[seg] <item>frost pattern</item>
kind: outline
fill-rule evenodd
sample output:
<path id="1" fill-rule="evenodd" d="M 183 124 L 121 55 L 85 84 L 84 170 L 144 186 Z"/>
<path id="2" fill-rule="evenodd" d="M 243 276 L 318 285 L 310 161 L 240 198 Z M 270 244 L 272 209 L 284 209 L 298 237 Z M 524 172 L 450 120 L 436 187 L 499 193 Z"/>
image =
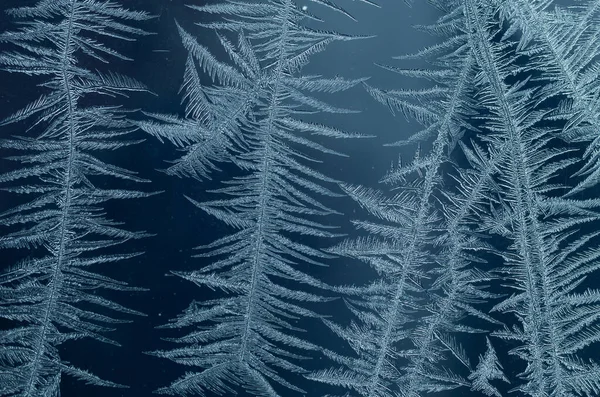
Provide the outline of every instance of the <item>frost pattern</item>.
<path id="1" fill-rule="evenodd" d="M 216 30 L 220 42 L 230 59 L 230 64 L 218 60 L 188 32 L 179 25 L 182 44 L 189 52 L 182 89 L 186 103 L 186 119 L 180 119 L 173 116 L 153 115 L 154 120 L 140 122 L 140 127 L 161 139 L 165 138 L 183 148 L 185 153 L 167 172 L 200 180 L 209 177 L 218 161 L 228 160 L 240 168 L 242 176 L 222 180 L 222 187 L 210 191 L 215 200 L 187 199 L 197 207 L 237 231 L 200 247 L 197 257 L 210 259 L 206 266 L 192 271 L 172 271 L 177 275 L 200 286 L 222 291 L 219 297 L 207 302 L 196 302 L 164 328 L 193 327 L 183 336 L 171 339 L 182 347 L 151 353 L 194 369 L 156 392 L 173 395 L 206 394 L 231 395 L 241 389 L 252 395 L 270 397 L 307 392 L 290 379 L 290 375 L 306 373 L 303 361 L 319 353 L 319 347 L 306 338 L 296 320 L 321 317 L 311 306 L 331 300 L 322 293 L 332 289 L 310 274 L 305 265 L 322 266 L 331 256 L 301 241 L 302 236 L 329 239 L 340 235 L 322 220 L 339 213 L 321 202 L 322 198 L 331 199 L 342 195 L 335 191 L 337 181 L 312 168 L 306 148 L 320 154 L 344 156 L 340 152 L 327 148 L 312 138 L 361 138 L 365 136 L 305 121 L 300 117 L 306 113 L 350 113 L 354 111 L 330 105 L 319 97 L 348 90 L 364 81 L 299 73 L 313 55 L 324 50 L 329 43 L 362 39 L 333 32 L 312 30 L 304 26 L 304 20 L 313 18 L 290 0 L 273 0 L 261 2 L 225 2 L 201 6 L 189 5 L 190 10 L 219 15 L 222 19 L 200 25 Z M 215 86 L 207 87 L 200 84 L 198 69 L 211 78 Z M 327 7 L 347 14 L 332 2 L 318 1 Z"/>
<path id="2" fill-rule="evenodd" d="M 19 30 L 1 32 L 0 41 L 13 48 L 0 54 L 0 67 L 8 72 L 43 78 L 41 96 L 1 122 L 0 126 L 25 126 L 24 135 L 0 139 L 0 148 L 13 154 L 5 158 L 17 163 L 13 170 L 0 174 L 0 183 L 4 191 L 28 197 L 0 214 L 0 249 L 28 250 L 28 258 L 4 268 L 0 278 L 0 317 L 11 321 L 11 327 L 0 331 L 0 395 L 26 397 L 59 396 L 61 375 L 68 375 L 92 385 L 123 387 L 62 360 L 58 348 L 67 341 L 89 338 L 118 346 L 117 342 L 104 335 L 113 325 L 130 321 L 117 318 L 110 313 L 137 315 L 143 314 L 103 297 L 97 291 L 137 291 L 142 290 L 102 274 L 100 265 L 132 258 L 142 252 L 116 253 L 105 249 L 135 239 L 145 237 L 147 233 L 130 231 L 105 215 L 102 204 L 110 200 L 143 198 L 151 194 L 140 191 L 96 186 L 98 176 L 135 182 L 147 182 L 130 171 L 103 161 L 95 152 L 113 150 L 139 143 L 124 137 L 136 128 L 128 119 L 127 112 L 115 106 L 85 105 L 89 96 L 112 97 L 134 91 L 146 91 L 145 86 L 131 78 L 110 71 L 104 72 L 87 69 L 83 60 L 91 59 L 102 62 L 127 57 L 98 40 L 132 40 L 147 33 L 135 26 L 151 17 L 145 13 L 129 10 L 114 2 L 89 0 L 44 0 L 33 6 L 8 10 L 9 14 L 20 22 Z"/>
<path id="3" fill-rule="evenodd" d="M 4 191 L 34 197 L 0 213 L 0 247 L 44 251 L 6 268 L 0 276 L 0 316 L 18 325 L 0 332 L 0 396 L 56 396 L 63 373 L 96 385 L 119 386 L 61 360 L 58 348 L 64 341 L 86 337 L 116 344 L 104 335 L 108 324 L 124 321 L 80 307 L 81 302 L 128 314 L 141 314 L 87 291 L 91 289 L 139 290 L 87 268 L 92 265 L 127 259 L 139 253 L 106 254 L 101 250 L 147 234 L 127 231 L 104 215 L 100 205 L 108 200 L 141 198 L 150 195 L 136 190 L 102 189 L 93 184 L 96 175 L 146 183 L 131 172 L 106 163 L 91 153 L 137 143 L 122 138 L 136 129 L 175 146 L 181 154 L 164 171 L 169 175 L 189 178 L 200 187 L 209 180 L 218 187 L 188 201 L 232 229 L 231 233 L 197 248 L 203 264 L 190 271 L 171 269 L 171 273 L 214 293 L 215 298 L 191 302 L 187 310 L 161 328 L 172 328 L 174 348 L 150 352 L 192 369 L 156 392 L 179 395 L 323 396 L 320 386 L 338 396 L 381 397 L 422 397 L 436 393 L 546 397 L 599 396 L 600 368 L 594 353 L 600 338 L 600 292 L 592 283 L 600 264 L 600 200 L 592 194 L 600 179 L 600 64 L 600 0 L 581 0 L 566 6 L 552 0 L 429 0 L 440 13 L 434 24 L 414 27 L 437 38 L 437 43 L 411 54 L 395 56 L 395 64 L 377 65 L 391 74 L 424 82 L 420 89 L 379 87 L 358 76 L 353 79 L 306 74 L 304 68 L 333 42 L 350 47 L 361 37 L 307 28 L 321 21 L 293 0 L 224 0 L 187 6 L 207 19 L 198 24 L 201 34 L 215 34 L 224 56 L 211 52 L 188 25 L 175 25 L 187 57 L 181 82 L 182 115 L 144 112 L 132 121 L 129 113 L 112 106 L 83 106 L 82 97 L 147 90 L 144 85 L 126 76 L 86 69 L 79 60 L 86 56 L 102 63 L 112 58 L 129 59 L 98 39 L 128 39 L 147 33 L 134 26 L 150 17 L 109 1 L 83 0 L 45 0 L 8 12 L 23 22 L 19 30 L 1 33 L 0 65 L 5 71 L 46 78 L 41 96 L 2 122 L 2 126 L 27 124 L 27 135 L 0 140 L 16 168 L 0 175 Z M 312 163 L 344 153 L 321 143 L 329 139 L 362 139 L 368 135 L 307 121 L 306 115 L 354 113 L 335 104 L 336 95 L 361 86 L 370 98 L 419 125 L 419 130 L 386 145 L 395 148 L 415 147 L 411 160 L 399 159 L 376 185 L 359 186 L 350 179 L 341 182 L 318 171 Z M 328 285 L 313 274 L 314 266 L 327 265 L 336 256 L 369 266 L 376 277 L 358 285 Z M 365 212 L 353 221 L 357 233 L 344 237 L 327 220 L 339 213 L 334 200 L 347 195 Z M 343 0 L 311 0 L 315 4 L 361 24 L 361 18 L 346 11 Z M 303 325 L 320 321 L 336 343 L 318 345 Z M 334 298 L 342 298 L 351 320 L 321 311 Z M 324 252 L 310 245 L 314 238 L 340 239 Z M 427 61 L 428 67 L 415 70 L 402 62 Z M 322 354 L 327 359 L 307 365 L 305 360 Z M 361 6 L 380 7 L 371 0 L 360 0 Z M 239 175 L 221 173 L 226 164 Z"/>
<path id="4" fill-rule="evenodd" d="M 582 197 L 581 191 L 597 184 L 595 119 L 599 109 L 591 103 L 597 92 L 597 29 L 589 23 L 597 18 L 598 1 L 584 2 L 577 7 L 549 9 L 551 2 L 462 0 L 433 2 L 444 12 L 435 24 L 417 28 L 442 37 L 443 41 L 416 53 L 395 57 L 400 60 L 427 59 L 434 66 L 429 69 L 411 69 L 382 65 L 386 69 L 404 76 L 427 79 L 434 84 L 419 90 L 366 88 L 373 98 L 425 127 L 410 138 L 390 145 L 419 144 L 413 160 L 406 163 L 400 161 L 380 181 L 391 186 L 394 192 L 344 184 L 346 192 L 375 219 L 353 222 L 366 236 L 347 240 L 330 251 L 366 262 L 378 272 L 381 280 L 365 286 L 340 288 L 357 319 L 346 328 L 327 320 L 329 327 L 352 348 L 353 356 L 326 351 L 335 366 L 310 374 L 311 379 L 351 390 L 361 396 L 416 396 L 464 387 L 490 395 L 504 395 L 490 380 L 508 380 L 488 339 L 487 352 L 473 370 L 461 335 L 484 333 L 498 340 L 519 344 L 508 352 L 526 363 L 513 382 L 511 391 L 538 397 L 547 396 L 597 395 L 600 386 L 597 362 L 582 359 L 600 336 L 597 320 L 599 291 L 581 284 L 598 268 L 598 233 L 585 228 L 597 224 L 599 199 Z M 586 163 L 579 171 L 581 156 L 574 147 L 566 149 L 565 143 L 593 141 L 584 153 Z M 558 97 L 558 107 L 550 105 Z"/>

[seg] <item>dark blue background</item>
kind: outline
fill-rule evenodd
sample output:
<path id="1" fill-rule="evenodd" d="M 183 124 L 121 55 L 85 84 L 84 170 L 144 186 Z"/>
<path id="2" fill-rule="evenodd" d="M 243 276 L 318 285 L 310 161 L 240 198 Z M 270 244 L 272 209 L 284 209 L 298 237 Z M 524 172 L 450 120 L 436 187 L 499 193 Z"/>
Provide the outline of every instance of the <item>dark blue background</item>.
<path id="1" fill-rule="evenodd" d="M 68 378 L 63 379 L 62 396 L 148 396 L 154 390 L 170 383 L 189 369 L 143 353 L 151 350 L 172 348 L 173 344 L 163 341 L 161 337 L 178 336 L 182 333 L 153 329 L 180 313 L 192 301 L 206 298 L 203 291 L 189 282 L 166 274 L 171 270 L 189 270 L 202 266 L 202 260 L 190 258 L 196 245 L 207 243 L 232 231 L 227 226 L 201 212 L 185 199 L 184 194 L 200 201 L 209 197 L 205 192 L 236 171 L 229 166 L 205 183 L 167 176 L 157 170 L 167 167 L 165 161 L 174 159 L 179 155 L 169 143 L 163 144 L 139 131 L 135 138 L 148 138 L 143 144 L 108 154 L 111 163 L 136 171 L 143 177 L 152 180 L 151 186 L 144 186 L 144 190 L 165 190 L 162 194 L 145 199 L 111 203 L 107 208 L 108 216 L 124 222 L 130 230 L 145 230 L 157 236 L 126 245 L 125 250 L 145 250 L 143 256 L 107 267 L 103 273 L 150 290 L 144 293 L 106 295 L 110 299 L 148 314 L 143 318 L 135 318 L 133 323 L 120 326 L 111 336 L 123 345 L 119 348 L 87 340 L 68 343 L 61 347 L 61 357 L 108 380 L 130 385 L 130 389 L 110 389 L 89 387 Z M 357 42 L 333 44 L 324 52 L 315 56 L 302 73 L 353 78 L 370 76 L 369 84 L 383 88 L 418 88 L 422 82 L 398 76 L 377 67 L 375 63 L 395 64 L 391 56 L 413 52 L 435 43 L 436 39 L 414 30 L 410 24 L 433 22 L 438 12 L 421 0 L 410 9 L 400 0 L 378 0 L 382 8 L 369 7 L 357 1 L 341 1 L 356 18 L 358 23 L 306 1 L 309 10 L 326 20 L 321 26 L 311 22 L 311 27 L 377 37 Z M 150 12 L 158 17 L 142 25 L 145 30 L 155 33 L 133 43 L 123 42 L 115 44 L 121 52 L 133 58 L 133 62 L 113 61 L 108 65 L 97 65 L 100 70 L 111 70 L 133 77 L 142 82 L 156 95 L 136 94 L 127 100 L 116 99 L 127 107 L 153 112 L 183 114 L 178 92 L 182 79 L 186 55 L 175 26 L 175 20 L 198 37 L 198 41 L 207 46 L 221 59 L 225 57 L 213 32 L 193 25 L 204 17 L 186 8 L 184 4 L 203 4 L 197 0 L 123 0 L 125 7 Z M 381 145 L 405 138 L 418 129 L 416 122 L 407 123 L 402 116 L 393 117 L 383 106 L 377 103 L 359 86 L 350 92 L 334 97 L 335 104 L 361 110 L 361 114 L 319 117 L 313 120 L 345 130 L 377 135 L 374 139 L 338 143 L 333 148 L 348 154 L 348 158 L 325 158 L 317 170 L 342 181 L 374 187 L 398 156 L 411 160 L 415 147 L 387 148 Z M 0 72 L 0 119 L 11 114 L 39 95 L 38 79 Z M 374 274 L 365 264 L 338 258 L 328 268 L 312 274 L 328 282 L 341 283 L 361 282 Z M 326 203 L 347 215 L 330 220 L 348 234 L 355 233 L 349 220 L 365 217 L 365 213 L 347 197 Z M 327 328 L 318 323 L 306 322 L 313 340 L 333 349 L 344 349 Z M 523 368 L 504 352 L 497 349 L 509 377 Z M 2 266 L 12 263 L 27 253 L 7 250 L 1 253 Z M 1 128 L 0 137 L 23 133 L 24 123 Z M 348 321 L 340 301 L 331 303 L 337 322 Z M 1 9 L 36 3 L 23 0 L 2 0 Z M 0 31 L 14 29 L 15 25 L 4 14 L 0 14 Z M 0 212 L 10 207 L 13 199 L 0 191 Z M 329 390 L 325 388 L 316 390 L 307 382 L 309 396 L 319 397 Z M 420 62 L 402 62 L 403 66 L 426 67 Z M 469 351 L 474 365 L 481 349 Z M 0 173 L 14 165 L 0 161 Z M 314 241 L 315 246 L 331 246 L 331 241 Z M 482 339 L 466 343 L 482 346 Z M 315 361 L 314 369 L 324 367 Z"/>

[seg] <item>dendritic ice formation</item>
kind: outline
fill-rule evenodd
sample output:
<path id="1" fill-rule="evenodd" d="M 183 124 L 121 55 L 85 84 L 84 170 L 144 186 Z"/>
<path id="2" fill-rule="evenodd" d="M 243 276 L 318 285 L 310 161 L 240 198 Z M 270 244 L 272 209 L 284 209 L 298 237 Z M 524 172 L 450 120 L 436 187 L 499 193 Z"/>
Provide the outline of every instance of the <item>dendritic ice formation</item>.
<path id="1" fill-rule="evenodd" d="M 360 11 L 384 14 L 391 0 L 226 0 L 181 2 L 188 18 L 172 20 L 172 52 L 184 53 L 179 75 L 167 75 L 179 87 L 180 112 L 130 105 L 137 95 L 159 101 L 150 81 L 118 73 L 120 65 L 134 61 L 121 46 L 139 41 L 138 56 L 155 38 L 151 27 L 158 17 L 130 2 L 111 0 L 42 0 L 4 11 L 13 26 L 0 32 L 1 76 L 22 75 L 39 94 L 0 121 L 0 198 L 0 318 L 0 397 L 70 396 L 66 378 L 76 378 L 107 396 L 155 393 L 178 396 L 422 397 L 440 395 L 563 397 L 600 395 L 599 327 L 600 200 L 596 198 L 600 179 L 600 0 L 429 0 L 425 6 L 437 14 L 436 20 L 411 27 L 435 43 L 413 53 L 403 53 L 403 38 L 395 38 L 395 60 L 372 68 L 388 77 L 385 87 L 350 68 L 341 76 L 314 60 L 334 47 L 348 50 L 375 37 L 330 29 L 322 13 L 361 25 Z M 154 390 L 105 378 L 88 369 L 99 367 L 92 352 L 81 362 L 70 363 L 65 347 L 94 341 L 120 345 L 106 334 L 118 323 L 141 321 L 148 310 L 134 310 L 113 291 L 155 296 L 157 289 L 120 282 L 110 264 L 145 263 L 152 239 L 166 241 L 168 225 L 144 232 L 131 230 L 112 217 L 114 199 L 145 202 L 169 188 L 137 175 L 159 175 L 155 170 L 128 170 L 118 165 L 123 152 L 145 156 L 144 146 L 154 143 L 175 151 L 160 177 L 181 178 L 193 193 L 180 194 L 183 209 L 224 226 L 196 225 L 203 241 L 188 264 L 170 262 L 160 271 L 195 286 L 194 300 L 175 318 L 146 326 L 155 343 L 137 352 L 148 378 L 157 378 Z M 396 132 L 386 151 L 415 152 L 410 161 L 399 160 L 385 173 L 374 170 L 372 185 L 333 176 L 337 162 L 350 161 L 348 149 L 384 131 L 350 131 L 333 123 L 363 110 L 345 105 L 350 96 L 361 97 L 360 103 L 384 107 L 420 128 Z M 341 266 L 363 276 L 353 285 L 324 275 L 323 268 Z M 170 363 L 180 375 L 163 379 L 147 372 Z M 409 81 L 420 88 L 396 88 Z M 170 1 L 159 10 L 179 6 Z"/>
<path id="2" fill-rule="evenodd" d="M 102 41 L 131 40 L 146 33 L 140 26 L 151 17 L 143 12 L 127 10 L 117 3 L 101 1 L 47 0 L 32 6 L 4 10 L 17 21 L 16 29 L 0 32 L 0 66 L 4 71 L 27 75 L 39 85 L 41 94 L 15 113 L 2 119 L 1 126 L 18 125 L 17 134 L 2 133 L 0 145 L 5 158 L 17 164 L 4 169 L 0 176 L 3 196 L 6 192 L 26 197 L 7 209 L 4 200 L 0 216 L 0 248 L 26 250 L 25 258 L 14 263 L 6 263 L 4 250 L 0 286 L 0 317 L 10 321 L 10 326 L 0 331 L 0 395 L 36 397 L 59 395 L 62 375 L 68 375 L 94 385 L 120 387 L 64 360 L 60 354 L 61 344 L 86 337 L 110 344 L 119 344 L 105 335 L 115 323 L 131 321 L 113 314 L 142 315 L 95 292 L 104 290 L 125 291 L 143 290 L 110 277 L 102 272 L 102 265 L 131 258 L 142 253 L 113 251 L 113 247 L 129 240 L 143 238 L 147 233 L 128 230 L 104 214 L 102 203 L 117 199 L 140 199 L 152 194 L 137 190 L 117 187 L 119 182 L 111 182 L 108 188 L 95 183 L 106 178 L 135 182 L 148 182 L 130 171 L 109 163 L 95 153 L 119 149 L 139 142 L 126 136 L 137 128 L 128 119 L 128 112 L 115 104 L 94 103 L 92 97 L 115 97 L 133 91 L 146 91 L 145 85 L 111 70 L 95 70 L 85 66 L 89 57 L 105 64 L 116 58 L 128 58 Z"/>

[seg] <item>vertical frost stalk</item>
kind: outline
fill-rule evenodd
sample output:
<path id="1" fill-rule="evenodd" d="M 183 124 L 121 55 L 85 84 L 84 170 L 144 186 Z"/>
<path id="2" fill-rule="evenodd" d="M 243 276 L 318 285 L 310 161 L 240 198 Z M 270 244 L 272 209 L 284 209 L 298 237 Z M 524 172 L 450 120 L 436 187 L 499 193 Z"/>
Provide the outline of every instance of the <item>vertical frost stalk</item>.
<path id="1" fill-rule="evenodd" d="M 489 85 L 489 90 L 496 103 L 498 115 L 506 136 L 506 144 L 509 145 L 510 165 L 507 170 L 510 174 L 505 177 L 510 181 L 512 190 L 510 194 L 514 195 L 514 215 L 516 232 L 515 242 L 525 275 L 525 290 L 528 312 L 527 317 L 522 319 L 525 334 L 529 340 L 530 359 L 526 373 L 531 375 L 531 384 L 524 390 L 535 397 L 544 397 L 550 388 L 547 382 L 544 352 L 550 349 L 548 356 L 554 372 L 559 374 L 560 368 L 557 358 L 554 330 L 554 325 L 549 320 L 544 302 L 551 302 L 547 293 L 545 266 L 549 261 L 544 251 L 538 218 L 541 214 L 536 204 L 537 200 L 534 196 L 534 187 L 530 181 L 531 170 L 524 151 L 527 144 L 522 141 L 526 111 L 531 94 L 518 95 L 519 86 L 507 88 L 501 73 L 497 68 L 501 61 L 491 48 L 489 35 L 474 0 L 464 0 L 464 4 L 468 31 L 479 65 L 482 70 Z M 556 384 L 557 390 L 562 391 L 562 384 Z M 543 329 L 547 327 L 550 333 L 546 336 Z M 552 345 L 547 346 L 545 340 Z M 560 382 L 560 376 L 555 380 Z"/>
<path id="2" fill-rule="evenodd" d="M 274 397 L 279 395 L 277 388 L 305 393 L 293 379 L 306 371 L 299 362 L 318 349 L 307 333 L 300 337 L 294 335 L 304 329 L 291 321 L 301 321 L 320 316 L 304 304 L 326 302 L 328 298 L 319 294 L 304 291 L 300 285 L 323 290 L 332 289 L 297 267 L 301 264 L 323 265 L 322 261 L 332 256 L 299 241 L 298 236 L 329 238 L 339 236 L 318 218 L 338 213 L 314 198 L 341 196 L 322 185 L 338 182 L 303 164 L 315 160 L 302 151 L 307 148 L 319 153 L 343 155 L 311 139 L 310 135 L 331 138 L 364 137 L 323 125 L 298 120 L 295 116 L 310 113 L 351 113 L 319 100 L 313 92 L 334 93 L 347 90 L 364 81 L 299 74 L 312 55 L 323 50 L 330 42 L 353 40 L 354 36 L 312 30 L 300 23 L 311 16 L 299 9 L 292 0 L 262 0 L 246 2 L 219 3 L 189 8 L 223 17 L 225 21 L 203 23 L 203 27 L 214 28 L 231 61 L 224 64 L 181 28 L 182 43 L 216 85 L 210 87 L 200 86 L 187 67 L 185 89 L 191 108 L 203 110 L 193 116 L 199 120 L 215 120 L 204 125 L 201 134 L 227 136 L 222 143 L 243 142 L 239 147 L 222 151 L 230 156 L 216 161 L 228 161 L 239 167 L 243 176 L 224 179 L 222 186 L 207 193 L 215 200 L 190 201 L 205 212 L 238 230 L 198 248 L 204 251 L 195 257 L 210 258 L 202 267 L 188 272 L 174 271 L 175 274 L 200 286 L 219 290 L 222 295 L 211 301 L 192 304 L 185 313 L 164 328 L 195 327 L 190 333 L 172 340 L 187 346 L 151 353 L 199 369 L 160 389 L 159 393 L 178 395 L 211 392 L 221 395 L 234 393 L 239 389 L 262 396 Z M 160 137 L 164 136 L 173 142 L 192 142 L 201 140 L 187 137 L 195 131 L 171 129 L 169 125 L 146 124 L 143 128 Z M 237 45 L 233 45 L 221 31 L 238 34 Z M 229 121 L 232 114 L 241 116 L 236 128 Z M 174 118 L 158 116 L 175 124 L 181 122 Z M 180 162 L 193 164 L 197 159 L 189 157 Z M 240 105 L 240 94 L 248 100 Z"/>
<path id="3" fill-rule="evenodd" d="M 71 90 L 68 70 L 73 63 L 71 52 L 72 39 L 71 38 L 76 0 L 69 0 L 68 22 L 64 42 L 64 49 L 62 54 L 61 71 L 63 87 L 67 102 L 68 144 L 67 148 L 68 152 L 63 186 L 65 190 L 62 212 L 58 229 L 58 236 L 57 247 L 53 250 L 58 253 L 55 264 L 52 270 L 43 318 L 40 330 L 37 335 L 37 341 L 35 345 L 35 356 L 31 365 L 24 397 L 35 397 L 36 390 L 34 385 L 37 381 L 41 358 L 46 348 L 47 331 L 50 324 L 50 313 L 56 311 L 57 297 L 64 281 L 62 271 L 63 263 L 65 259 L 65 246 L 67 239 L 67 221 L 71 203 L 72 185 L 72 169 L 75 146 L 73 142 L 74 126 L 76 122 L 73 115 L 74 101 L 73 94 Z M 61 380 L 58 373 L 57 383 Z"/>
<path id="4" fill-rule="evenodd" d="M 273 124 L 276 117 L 275 113 L 278 108 L 278 98 L 280 86 L 280 80 L 282 76 L 282 68 L 287 55 L 285 51 L 288 44 L 288 24 L 284 23 L 282 27 L 281 35 L 278 40 L 278 57 L 276 66 L 272 77 L 274 86 L 271 90 L 271 96 L 268 109 L 267 124 L 265 135 L 261 137 L 264 143 L 263 146 L 262 163 L 260 169 L 261 183 L 259 193 L 260 198 L 258 204 L 259 210 L 256 226 L 257 230 L 254 236 L 255 240 L 254 244 L 256 248 L 253 252 L 254 256 L 252 259 L 252 275 L 248 302 L 246 311 L 244 327 L 240 349 L 240 361 L 246 361 L 247 341 L 250 333 L 251 323 L 253 315 L 252 311 L 259 305 L 255 302 L 258 279 L 258 275 L 261 271 L 261 257 L 263 254 L 264 244 L 265 234 L 267 225 L 271 223 L 266 213 L 266 209 L 271 195 L 269 187 L 271 151 L 273 128 Z M 293 5 L 290 0 L 284 0 L 284 9 L 282 15 L 285 22 L 289 21 L 289 14 Z"/>
<path id="5" fill-rule="evenodd" d="M 71 365 L 60 359 L 59 346 L 69 340 L 88 338 L 119 345 L 101 334 L 112 329 L 102 325 L 129 322 L 95 312 L 94 307 L 129 314 L 141 314 L 102 297 L 94 291 L 105 289 L 123 291 L 142 290 L 86 268 L 135 257 L 141 253 L 112 254 L 101 251 L 129 240 L 148 236 L 142 232 L 132 232 L 119 228 L 118 223 L 108 219 L 98 205 L 109 200 L 148 197 L 151 193 L 121 189 L 104 189 L 94 186 L 96 176 L 112 177 L 138 182 L 147 182 L 130 171 L 105 163 L 91 154 L 95 151 L 116 149 L 139 143 L 122 137 L 136 129 L 116 107 L 93 105 L 85 107 L 78 103 L 83 96 L 109 96 L 124 95 L 129 91 L 146 91 L 145 86 L 120 74 L 86 70 L 76 53 L 107 64 L 105 56 L 128 59 L 99 41 L 97 37 L 128 40 L 146 32 L 128 25 L 132 21 L 142 21 L 150 18 L 146 13 L 127 10 L 110 1 L 42 0 L 35 5 L 8 10 L 9 14 L 22 19 L 19 30 L 0 33 L 0 43 L 6 43 L 13 49 L 0 54 L 0 68 L 8 72 L 50 77 L 41 85 L 45 91 L 41 96 L 1 122 L 1 127 L 34 119 L 26 132 L 42 130 L 37 137 L 14 136 L 0 140 L 0 148 L 26 153 L 6 158 L 19 163 L 15 170 L 0 174 L 3 192 L 36 196 L 0 213 L 0 225 L 7 231 L 0 236 L 0 248 L 44 248 L 41 256 L 26 259 L 5 269 L 0 276 L 0 316 L 14 322 L 11 328 L 0 331 L 0 346 L 3 356 L 0 366 L 0 393 L 29 397 L 59 394 L 62 373 L 98 386 L 119 386 Z"/>
<path id="6" fill-rule="evenodd" d="M 467 85 L 467 80 L 472 73 L 474 61 L 469 53 L 461 66 L 459 76 L 450 98 L 450 102 L 440 127 L 440 131 L 433 145 L 433 151 L 432 158 L 425 172 L 425 185 L 419 213 L 421 217 L 416 220 L 416 228 L 425 223 L 423 207 L 429 207 L 435 184 L 432 177 L 439 173 L 446 158 L 443 152 L 450 140 L 450 124 L 456 115 L 458 107 Z M 435 320 L 427 322 L 427 329 L 417 344 L 418 352 L 412 365 L 408 370 L 406 388 L 407 395 L 419 396 L 418 373 L 424 373 L 422 366 L 428 355 L 429 345 L 435 341 L 436 328 L 445 317 L 455 298 L 455 294 L 460 293 L 455 288 L 458 284 L 451 282 L 451 288 L 443 298 L 443 304 L 440 311 L 435 314 Z M 457 269 L 451 268 L 446 271 L 451 272 L 451 280 L 456 276 Z M 470 207 L 465 206 L 465 211 Z M 420 237 L 415 234 L 415 238 Z"/>

